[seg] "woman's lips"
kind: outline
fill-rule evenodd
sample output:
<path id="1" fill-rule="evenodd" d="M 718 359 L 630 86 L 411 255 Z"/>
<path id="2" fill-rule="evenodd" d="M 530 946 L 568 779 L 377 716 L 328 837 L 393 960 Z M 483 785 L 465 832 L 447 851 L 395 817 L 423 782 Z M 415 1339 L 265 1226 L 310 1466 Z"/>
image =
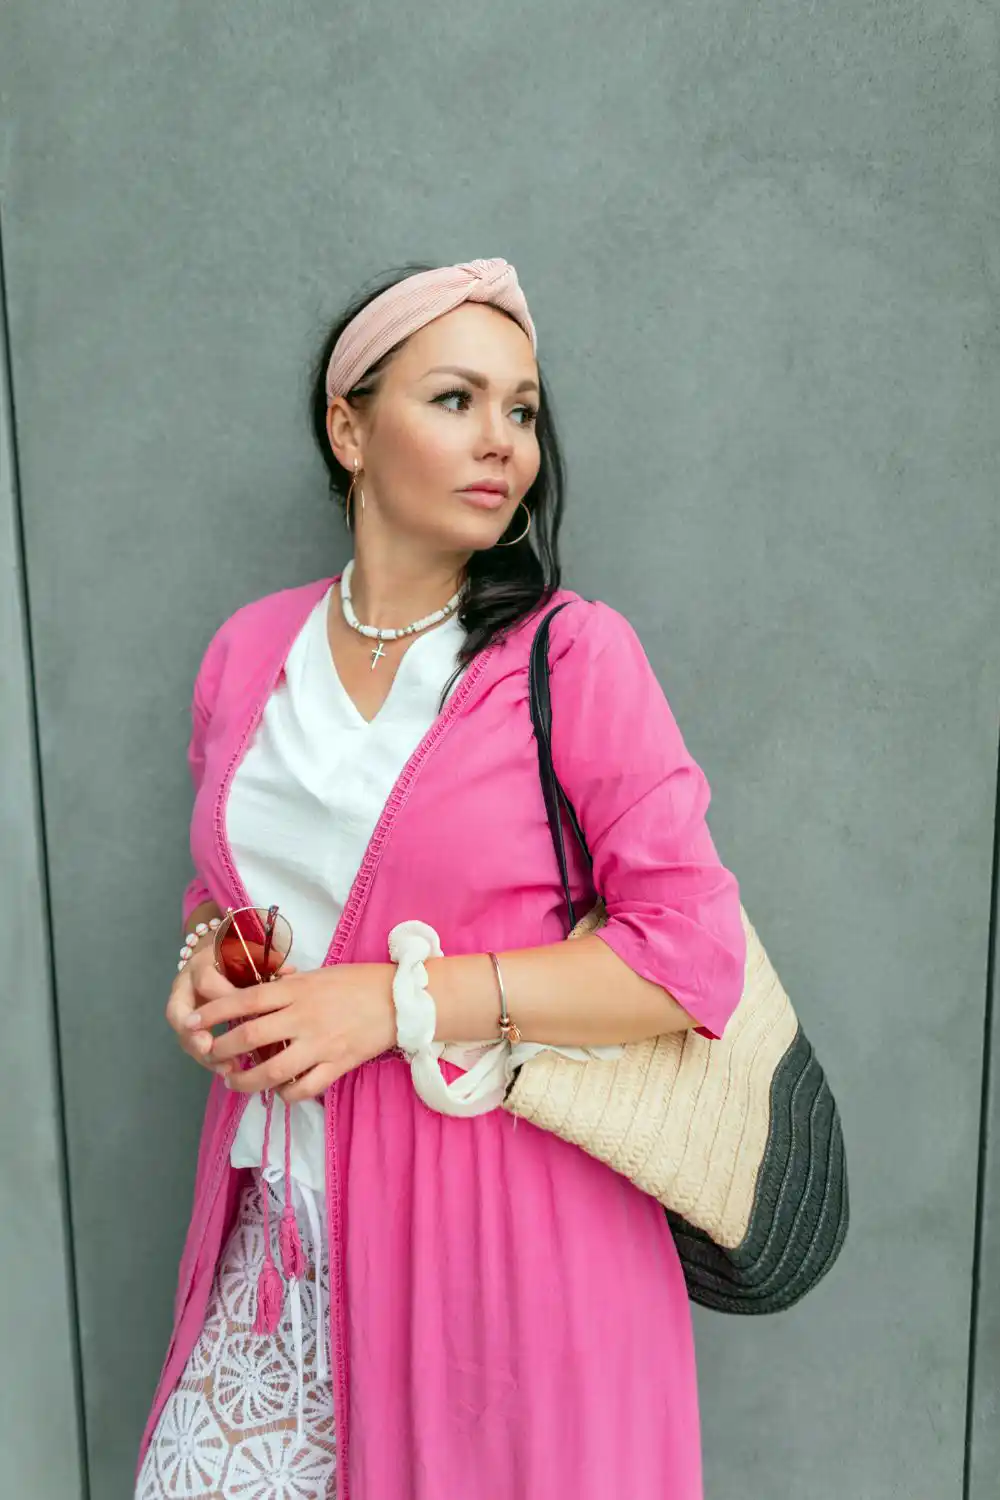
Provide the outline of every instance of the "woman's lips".
<path id="1" fill-rule="evenodd" d="M 480 508 L 491 510 L 497 510 L 507 504 L 508 496 L 493 490 L 471 488 L 459 491 L 460 495 L 470 503 Z"/>

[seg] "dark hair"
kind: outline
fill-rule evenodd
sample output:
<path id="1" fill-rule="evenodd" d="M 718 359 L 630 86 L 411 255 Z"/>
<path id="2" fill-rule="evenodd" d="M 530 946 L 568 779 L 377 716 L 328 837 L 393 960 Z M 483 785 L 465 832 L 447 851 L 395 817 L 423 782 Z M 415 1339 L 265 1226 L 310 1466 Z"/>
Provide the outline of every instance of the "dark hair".
<path id="1" fill-rule="evenodd" d="M 558 540 L 564 505 L 565 472 L 546 383 L 539 369 L 540 400 L 536 428 L 540 450 L 540 470 L 523 500 L 531 515 L 531 530 L 520 544 L 473 552 L 466 571 L 468 585 L 457 615 L 467 634 L 459 653 L 457 670 L 442 693 L 442 706 L 455 679 L 481 650 L 500 638 L 550 598 L 561 582 Z M 346 326 L 376 296 L 410 275 L 435 268 L 424 263 L 412 263 L 384 274 L 339 315 L 323 340 L 313 368 L 311 383 L 311 429 L 328 472 L 330 493 L 344 510 L 350 477 L 333 452 L 327 430 L 326 370 L 334 347 Z M 380 376 L 405 339 L 370 366 L 345 397 L 352 407 L 377 394 Z M 516 537 L 526 524 L 520 506 L 509 529 Z"/>

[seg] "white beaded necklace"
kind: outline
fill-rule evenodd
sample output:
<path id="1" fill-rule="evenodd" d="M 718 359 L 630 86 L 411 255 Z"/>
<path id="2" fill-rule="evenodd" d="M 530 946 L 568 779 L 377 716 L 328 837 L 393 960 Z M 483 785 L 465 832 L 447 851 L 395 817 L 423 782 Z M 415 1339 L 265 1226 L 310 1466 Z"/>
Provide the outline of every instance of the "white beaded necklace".
<path id="1" fill-rule="evenodd" d="M 348 625 L 360 634 L 377 640 L 377 648 L 373 650 L 371 670 L 375 668 L 379 660 L 386 655 L 382 645 L 383 641 L 392 641 L 417 634 L 451 615 L 461 602 L 465 586 L 459 589 L 441 609 L 407 626 L 395 629 L 381 628 L 361 624 L 356 617 L 351 600 L 351 581 L 354 563 L 352 558 L 344 568 L 340 583 L 340 591 L 343 616 Z"/>

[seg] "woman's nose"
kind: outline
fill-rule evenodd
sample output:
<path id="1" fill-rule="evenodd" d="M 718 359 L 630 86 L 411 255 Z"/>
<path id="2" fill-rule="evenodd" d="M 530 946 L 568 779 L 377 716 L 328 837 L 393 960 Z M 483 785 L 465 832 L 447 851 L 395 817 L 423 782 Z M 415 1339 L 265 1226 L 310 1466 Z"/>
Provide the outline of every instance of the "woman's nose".
<path id="1" fill-rule="evenodd" d="M 501 412 L 490 409 L 484 417 L 481 433 L 481 444 L 486 452 L 495 452 L 508 455 L 513 449 L 513 440 L 506 424 L 507 420 Z"/>

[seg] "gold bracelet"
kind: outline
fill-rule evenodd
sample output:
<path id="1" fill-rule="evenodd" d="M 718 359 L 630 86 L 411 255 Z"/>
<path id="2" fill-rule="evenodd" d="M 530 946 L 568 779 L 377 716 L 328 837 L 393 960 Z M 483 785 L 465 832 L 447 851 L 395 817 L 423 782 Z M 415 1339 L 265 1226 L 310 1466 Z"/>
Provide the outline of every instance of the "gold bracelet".
<path id="1" fill-rule="evenodd" d="M 500 994 L 500 1010 L 499 1025 L 502 1039 L 513 1045 L 521 1041 L 521 1033 L 515 1022 L 511 1021 L 508 1010 L 504 983 L 496 953 L 490 952 L 488 955 L 492 961 L 498 982 Z"/>

